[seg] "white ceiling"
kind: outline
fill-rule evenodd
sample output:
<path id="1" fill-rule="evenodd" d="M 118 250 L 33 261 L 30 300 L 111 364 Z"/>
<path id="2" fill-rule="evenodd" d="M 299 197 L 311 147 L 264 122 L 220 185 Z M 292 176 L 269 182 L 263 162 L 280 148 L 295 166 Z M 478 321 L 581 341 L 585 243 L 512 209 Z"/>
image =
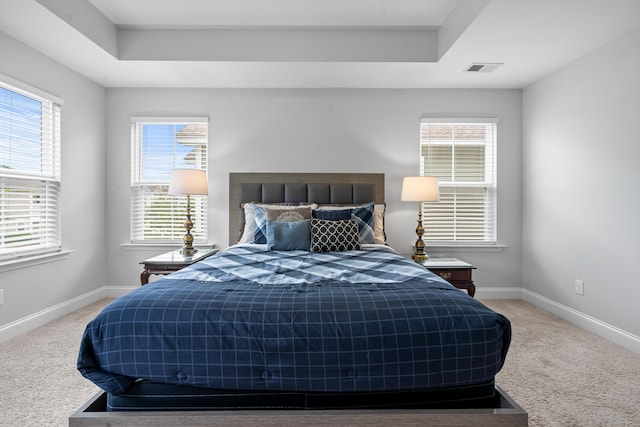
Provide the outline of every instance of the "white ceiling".
<path id="1" fill-rule="evenodd" d="M 0 30 L 106 87 L 338 88 L 521 88 L 640 25 L 640 0 L 220 0 L 1 0 L 0 5 Z M 492 73 L 466 73 L 465 68 L 473 62 L 503 63 Z"/>
<path id="2" fill-rule="evenodd" d="M 112 22 L 119 26 L 139 27 L 242 26 L 434 26 L 440 26 L 458 2 L 449 0 L 321 0 L 172 0 L 88 0 Z"/>

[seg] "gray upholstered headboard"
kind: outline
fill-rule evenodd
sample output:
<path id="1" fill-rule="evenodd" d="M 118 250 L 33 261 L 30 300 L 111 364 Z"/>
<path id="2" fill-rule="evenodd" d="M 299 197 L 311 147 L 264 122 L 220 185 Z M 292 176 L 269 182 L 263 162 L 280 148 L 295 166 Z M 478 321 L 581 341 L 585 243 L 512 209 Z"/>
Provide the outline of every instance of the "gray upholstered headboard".
<path id="1" fill-rule="evenodd" d="M 379 203 L 384 203 L 384 174 L 346 173 L 333 174 L 329 173 L 229 173 L 229 244 L 232 245 L 238 241 L 243 224 L 241 203 L 250 202 L 274 203 L 287 202 L 293 203 L 304 202 L 313 202 L 321 204 L 342 204 L 374 202 Z"/>

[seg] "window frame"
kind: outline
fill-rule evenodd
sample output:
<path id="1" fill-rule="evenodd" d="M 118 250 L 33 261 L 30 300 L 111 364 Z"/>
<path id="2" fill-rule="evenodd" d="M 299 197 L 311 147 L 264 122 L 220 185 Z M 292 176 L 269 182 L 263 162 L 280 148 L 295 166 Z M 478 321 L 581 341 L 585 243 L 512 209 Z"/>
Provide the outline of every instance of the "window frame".
<path id="1" fill-rule="evenodd" d="M 199 158 L 193 160 L 201 166 L 193 168 L 208 171 L 208 117 L 149 117 L 131 116 L 131 161 L 130 184 L 130 238 L 129 243 L 133 245 L 150 245 L 157 246 L 181 244 L 185 233 L 184 224 L 186 217 L 186 210 L 187 198 L 183 195 L 169 195 L 168 190 L 171 170 L 185 165 L 176 165 L 177 153 L 167 155 L 173 165 L 162 171 L 166 178 L 150 180 L 143 177 L 145 173 L 144 165 L 145 157 L 142 147 L 143 127 L 148 125 L 169 126 L 206 125 L 206 129 L 203 142 L 204 149 Z M 161 232 L 166 236 L 154 238 L 148 234 L 144 224 L 145 220 L 144 209 L 145 194 L 145 187 L 148 191 L 151 187 L 155 188 L 151 196 L 152 200 L 146 199 L 150 203 L 166 203 L 171 212 L 168 216 L 171 225 L 168 232 Z M 194 237 L 194 245 L 203 245 L 208 243 L 208 196 L 191 195 L 191 216 L 195 227 L 190 231 Z M 180 144 L 175 139 L 173 143 L 174 148 Z M 143 212 L 141 217 L 137 212 Z"/>
<path id="2" fill-rule="evenodd" d="M 497 229 L 498 225 L 497 210 L 498 187 L 497 182 L 497 159 L 498 127 L 499 119 L 495 117 L 446 117 L 423 115 L 420 121 L 419 149 L 420 175 L 439 176 L 440 202 L 434 203 L 422 203 L 423 220 L 425 231 L 424 239 L 430 246 L 497 247 Z M 483 170 L 483 180 L 456 180 L 453 171 L 450 179 L 441 179 L 446 175 L 435 170 L 431 159 L 423 155 L 424 147 L 431 144 L 446 147 L 446 142 L 433 143 L 424 137 L 425 133 L 423 126 L 431 124 L 445 126 L 471 126 L 484 125 L 490 127 L 483 142 L 465 142 L 452 137 L 450 161 L 452 170 L 456 169 L 455 147 L 483 146 Z M 475 207 L 482 205 L 482 225 L 472 226 L 472 232 L 458 232 L 457 228 L 469 226 L 474 220 L 464 219 L 465 215 L 457 215 L 459 199 L 473 202 L 473 189 L 482 189 L 482 202 Z M 453 217 L 451 226 L 447 228 L 441 221 L 438 225 L 438 210 L 442 219 L 442 212 L 448 211 Z M 454 237 L 450 239 L 435 238 L 434 233 L 448 233 Z M 462 238 L 472 233 L 482 234 L 482 238 Z M 474 207 L 469 207 L 465 212 L 470 217 Z M 473 169 L 478 176 L 481 169 Z"/>
<path id="3" fill-rule="evenodd" d="M 0 213 L 13 214 L 18 222 L 7 221 L 0 225 L 0 263 L 4 264 L 31 258 L 62 252 L 61 205 L 61 150 L 62 146 L 61 133 L 61 121 L 63 100 L 57 96 L 0 73 L 0 87 L 21 97 L 25 97 L 40 104 L 39 125 L 33 122 L 33 111 L 24 110 L 21 115 L 17 108 L 4 115 L 5 125 L 0 115 L 0 136 L 6 135 L 4 154 L 0 140 L 0 163 L 7 162 L 6 167 L 0 168 Z M 35 238 L 23 239 L 22 243 L 8 237 L 10 233 L 18 232 L 28 235 L 35 235 Z M 19 209 L 9 210 L 11 206 L 21 203 L 29 204 L 29 210 L 21 214 Z M 20 220 L 29 227 L 18 228 Z M 23 167 L 12 167 L 17 164 Z M 38 144 L 36 152 L 34 144 Z M 35 168 L 40 170 L 27 170 Z"/>

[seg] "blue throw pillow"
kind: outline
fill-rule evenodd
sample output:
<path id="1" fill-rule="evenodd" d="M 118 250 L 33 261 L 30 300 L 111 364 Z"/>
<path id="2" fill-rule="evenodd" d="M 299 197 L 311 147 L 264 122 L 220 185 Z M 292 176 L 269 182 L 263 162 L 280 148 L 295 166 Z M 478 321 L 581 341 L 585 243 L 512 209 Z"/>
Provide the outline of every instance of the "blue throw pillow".
<path id="1" fill-rule="evenodd" d="M 313 218 L 324 220 L 330 220 L 334 221 L 341 220 L 347 220 L 351 219 L 352 209 L 345 209 L 335 210 L 313 210 L 312 213 Z"/>
<path id="2" fill-rule="evenodd" d="M 347 220 L 354 219 L 358 226 L 359 243 L 364 244 L 370 244 L 375 243 L 374 212 L 375 205 L 373 202 L 360 207 L 343 209 L 313 210 L 312 213 L 313 218 L 324 220 L 330 220 L 334 221 L 341 220 Z"/>
<path id="3" fill-rule="evenodd" d="M 297 250 L 302 250 L 309 251 L 311 244 L 310 229 L 309 220 L 303 220 L 301 221 L 287 222 L 267 221 L 266 232 L 267 248 L 270 250 L 280 250 L 284 251 Z"/>
<path id="4" fill-rule="evenodd" d="M 267 243 L 266 232 L 267 221 L 265 209 L 256 205 L 254 207 L 256 229 L 255 227 L 254 238 L 253 243 L 260 244 Z"/>

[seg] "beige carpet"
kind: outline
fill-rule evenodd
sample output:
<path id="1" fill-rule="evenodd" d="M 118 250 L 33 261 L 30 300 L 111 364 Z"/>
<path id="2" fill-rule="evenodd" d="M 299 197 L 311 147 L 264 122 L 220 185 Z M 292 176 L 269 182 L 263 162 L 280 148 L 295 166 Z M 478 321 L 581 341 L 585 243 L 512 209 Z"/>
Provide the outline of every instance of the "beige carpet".
<path id="1" fill-rule="evenodd" d="M 82 377 L 75 368 L 81 336 L 86 325 L 110 300 L 102 300 L 26 334 L 0 344 L 0 412 L 0 426 L 22 427 L 51 426 L 66 426 L 70 415 L 100 389 Z"/>
<path id="2" fill-rule="evenodd" d="M 507 316 L 512 322 L 513 333 L 512 344 L 504 367 L 497 377 L 497 383 L 519 403 L 529 414 L 529 426 L 640 426 L 640 356 L 565 321 L 550 313 L 522 301 L 504 300 L 485 300 L 485 305 Z"/>
<path id="3" fill-rule="evenodd" d="M 485 304 L 509 317 L 514 331 L 512 344 L 504 369 L 498 374 L 497 382 L 529 413 L 530 426 L 640 426 L 640 356 L 574 326 L 555 316 L 522 301 L 504 300 L 486 300 Z M 75 364 L 80 338 L 85 325 L 108 300 L 104 300 L 62 318 L 50 324 L 0 345 L 0 426 L 66 426 L 69 416 L 99 389 L 76 373 Z"/>

